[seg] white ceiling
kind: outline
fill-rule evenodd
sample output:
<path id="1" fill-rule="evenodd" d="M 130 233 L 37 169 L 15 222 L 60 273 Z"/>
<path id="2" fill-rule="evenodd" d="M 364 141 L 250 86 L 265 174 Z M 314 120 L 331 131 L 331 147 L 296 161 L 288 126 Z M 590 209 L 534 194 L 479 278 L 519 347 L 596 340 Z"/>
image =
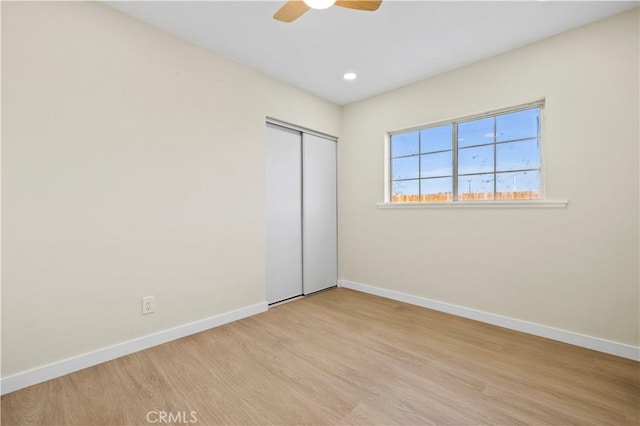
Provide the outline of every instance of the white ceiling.
<path id="1" fill-rule="evenodd" d="M 105 2 L 110 6 L 197 44 L 341 105 L 375 95 L 515 48 L 638 6 L 638 1 L 589 1 L 583 2 L 535 1 L 489 2 L 479 1 L 409 1 L 385 0 L 377 12 L 364 12 L 335 7 L 325 10 L 311 10 L 291 24 L 276 21 L 271 17 L 285 1 L 147 1 Z M 349 83 L 341 77 L 347 71 L 356 71 L 358 79 Z"/>

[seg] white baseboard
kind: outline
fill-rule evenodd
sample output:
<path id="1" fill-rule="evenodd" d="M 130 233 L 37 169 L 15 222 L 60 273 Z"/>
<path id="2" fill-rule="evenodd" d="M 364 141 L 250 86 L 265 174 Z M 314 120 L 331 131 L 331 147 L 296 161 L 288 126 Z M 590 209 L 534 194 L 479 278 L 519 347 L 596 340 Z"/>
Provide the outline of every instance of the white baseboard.
<path id="1" fill-rule="evenodd" d="M 102 363 L 136 352 L 200 332 L 267 311 L 268 305 L 264 302 L 225 313 L 128 341 L 43 366 L 2 378 L 0 382 L 0 394 L 5 394 L 93 366 Z"/>
<path id="2" fill-rule="evenodd" d="M 522 332 L 610 354 L 640 362 L 640 348 L 624 344 L 560 329 L 490 313 L 438 301 L 382 288 L 345 280 L 339 280 L 339 286 L 350 289 L 439 311 L 474 320 Z"/>

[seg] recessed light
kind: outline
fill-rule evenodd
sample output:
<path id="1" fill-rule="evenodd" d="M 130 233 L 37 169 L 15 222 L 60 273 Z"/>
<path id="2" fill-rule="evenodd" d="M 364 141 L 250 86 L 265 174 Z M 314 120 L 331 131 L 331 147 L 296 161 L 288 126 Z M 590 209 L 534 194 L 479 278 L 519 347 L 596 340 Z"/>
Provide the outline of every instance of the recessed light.
<path id="1" fill-rule="evenodd" d="M 343 77 L 346 80 L 354 80 L 357 78 L 357 74 L 353 72 L 348 72 L 344 74 Z"/>

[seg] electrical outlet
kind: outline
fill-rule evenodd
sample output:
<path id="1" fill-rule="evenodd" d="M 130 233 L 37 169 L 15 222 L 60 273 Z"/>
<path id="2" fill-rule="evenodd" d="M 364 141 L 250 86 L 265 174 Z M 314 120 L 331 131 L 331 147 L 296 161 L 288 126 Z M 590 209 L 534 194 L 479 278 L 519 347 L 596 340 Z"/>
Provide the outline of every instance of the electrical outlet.
<path id="1" fill-rule="evenodd" d="M 142 314 L 144 315 L 152 313 L 155 311 L 155 296 L 148 296 L 142 298 Z"/>

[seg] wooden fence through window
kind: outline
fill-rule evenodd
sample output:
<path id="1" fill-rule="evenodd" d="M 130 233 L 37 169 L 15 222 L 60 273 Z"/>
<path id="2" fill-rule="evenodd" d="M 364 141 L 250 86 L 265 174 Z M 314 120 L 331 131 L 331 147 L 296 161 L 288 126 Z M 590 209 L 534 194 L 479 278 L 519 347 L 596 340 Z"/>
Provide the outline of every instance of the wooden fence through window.
<path id="1" fill-rule="evenodd" d="M 494 199 L 494 193 L 462 193 L 458 194 L 459 201 L 483 201 L 502 200 L 533 200 L 540 199 L 540 193 L 536 191 L 520 191 L 518 192 L 497 192 Z M 392 202 L 448 202 L 452 201 L 452 193 L 436 193 L 438 194 L 412 195 L 393 195 Z"/>

